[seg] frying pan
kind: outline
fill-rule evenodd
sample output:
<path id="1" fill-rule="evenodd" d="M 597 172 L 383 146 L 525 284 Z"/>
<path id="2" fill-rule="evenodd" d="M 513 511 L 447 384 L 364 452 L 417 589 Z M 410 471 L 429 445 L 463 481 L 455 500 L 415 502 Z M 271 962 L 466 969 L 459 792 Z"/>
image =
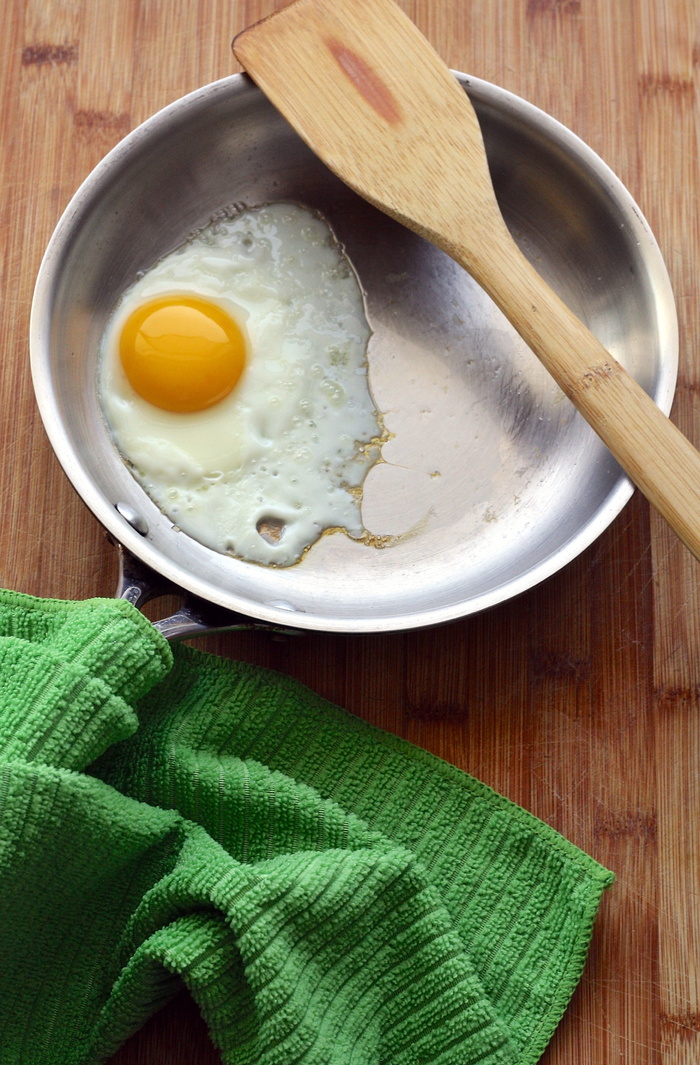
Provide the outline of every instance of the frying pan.
<path id="1" fill-rule="evenodd" d="M 529 589 L 560 569 L 594 541 L 620 511 L 633 491 L 629 480 L 484 293 L 447 256 L 360 200 L 322 165 L 245 75 L 233 75 L 194 92 L 156 114 L 117 145 L 78 189 L 51 238 L 37 278 L 30 327 L 31 366 L 37 401 L 51 444 L 74 487 L 120 549 L 119 595 L 137 604 L 174 588 L 186 599 L 182 610 L 157 624 L 169 638 L 247 625 L 343 632 L 379 632 L 435 625 L 489 608 Z M 288 200 L 305 204 L 325 215 L 356 268 L 373 333 L 368 354 L 371 393 L 392 435 L 364 484 L 363 523 L 384 547 L 353 541 L 340 531 L 323 536 L 294 567 L 268 568 L 215 553 L 181 533 L 152 503 L 121 460 L 100 411 L 97 390 L 98 351 L 105 323 L 121 295 L 139 275 L 225 206 Z M 656 242 L 636 203 L 608 167 L 568 129 L 526 102 L 482 80 L 454 73 L 472 100 L 482 126 L 496 193 L 509 229 L 542 275 L 667 414 L 671 405 L 679 360 L 677 320 L 669 279 Z"/>

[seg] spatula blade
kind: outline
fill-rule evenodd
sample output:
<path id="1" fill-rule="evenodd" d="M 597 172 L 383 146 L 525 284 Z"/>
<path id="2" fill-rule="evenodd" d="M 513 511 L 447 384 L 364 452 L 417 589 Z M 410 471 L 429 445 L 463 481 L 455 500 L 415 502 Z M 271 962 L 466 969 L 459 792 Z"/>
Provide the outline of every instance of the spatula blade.
<path id="1" fill-rule="evenodd" d="M 444 213 L 440 205 L 448 193 L 447 172 L 470 169 L 469 200 L 463 207 L 480 227 L 499 217 L 477 118 L 465 92 L 426 39 L 393 0 L 295 0 L 285 8 L 242 32 L 233 42 L 234 54 L 267 96 L 325 164 L 361 196 L 432 241 L 445 247 Z M 451 202 L 455 190 L 449 187 Z"/>

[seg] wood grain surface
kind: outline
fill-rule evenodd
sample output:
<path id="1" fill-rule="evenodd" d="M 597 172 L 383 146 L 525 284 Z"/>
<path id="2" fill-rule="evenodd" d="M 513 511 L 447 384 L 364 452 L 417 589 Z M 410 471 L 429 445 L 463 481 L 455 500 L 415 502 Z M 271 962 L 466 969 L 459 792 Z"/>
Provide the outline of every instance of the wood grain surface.
<path id="1" fill-rule="evenodd" d="M 348 710 L 413 741 L 467 770 L 546 820 L 617 873 L 617 883 L 604 899 L 583 980 L 544 1058 L 548 1065 L 695 1065 L 700 1059 L 700 632 L 699 567 L 637 494 L 606 533 L 565 570 L 512 603 L 440 629 L 396 635 L 348 637 L 312 634 L 282 643 L 256 633 L 203 640 L 209 650 L 287 671 Z M 114 549 L 59 470 L 36 411 L 28 365 L 28 324 L 33 285 L 45 245 L 72 192 L 111 146 L 136 125 L 172 99 L 237 69 L 229 47 L 235 32 L 279 6 L 270 0 L 5 0 L 3 48 L 0 52 L 2 343 L 0 584 L 33 594 L 65 598 L 112 594 L 117 575 Z M 511 89 L 564 122 L 605 159 L 634 195 L 656 234 L 674 285 L 681 327 L 681 368 L 673 418 L 696 445 L 700 444 L 700 6 L 697 0 L 404 0 L 402 5 L 451 66 Z M 219 1060 L 194 1006 L 184 993 L 124 1045 L 110 1065 L 215 1065 Z"/>

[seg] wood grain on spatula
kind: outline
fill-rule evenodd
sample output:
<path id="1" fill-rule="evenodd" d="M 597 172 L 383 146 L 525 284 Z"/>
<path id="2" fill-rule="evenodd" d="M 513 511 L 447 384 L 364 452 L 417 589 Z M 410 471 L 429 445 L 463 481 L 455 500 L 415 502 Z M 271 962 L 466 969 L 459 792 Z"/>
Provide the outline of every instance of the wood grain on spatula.
<path id="1" fill-rule="evenodd" d="M 295 0 L 290 5 L 240 34 L 233 42 L 234 54 L 267 96 L 326 165 L 360 195 L 448 253 L 478 281 L 515 327 L 632 479 L 694 554 L 700 560 L 700 455 L 647 394 L 554 293 L 520 251 L 505 225 L 494 193 L 478 120 L 467 95 L 431 46 L 393 0 Z"/>

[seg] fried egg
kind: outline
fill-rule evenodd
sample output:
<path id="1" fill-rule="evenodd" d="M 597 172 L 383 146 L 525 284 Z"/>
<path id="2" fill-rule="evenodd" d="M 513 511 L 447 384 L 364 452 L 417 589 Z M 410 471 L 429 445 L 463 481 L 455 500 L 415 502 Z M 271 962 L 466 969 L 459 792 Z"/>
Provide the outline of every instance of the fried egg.
<path id="1" fill-rule="evenodd" d="M 264 565 L 293 565 L 324 532 L 338 530 L 357 540 L 366 535 L 361 516 L 361 490 L 366 474 L 379 457 L 383 430 L 368 385 L 367 346 L 371 334 L 358 279 L 325 220 L 296 204 L 273 204 L 258 208 L 237 208 L 220 213 L 209 225 L 142 275 L 124 296 L 108 322 L 101 348 L 99 391 L 102 410 L 119 452 L 148 495 L 180 530 L 211 549 Z"/>

